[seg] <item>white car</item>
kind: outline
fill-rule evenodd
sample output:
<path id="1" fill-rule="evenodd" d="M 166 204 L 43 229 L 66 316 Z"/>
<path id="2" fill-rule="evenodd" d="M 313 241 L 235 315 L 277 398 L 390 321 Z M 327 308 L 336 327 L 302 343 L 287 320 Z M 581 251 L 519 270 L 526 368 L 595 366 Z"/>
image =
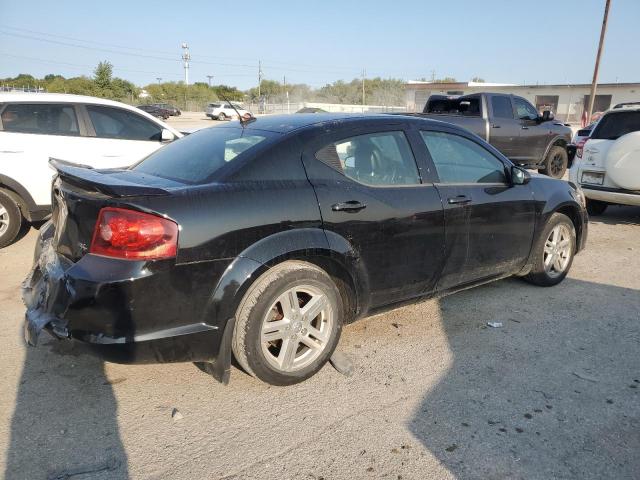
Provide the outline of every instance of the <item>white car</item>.
<path id="1" fill-rule="evenodd" d="M 576 184 L 580 185 L 586 197 L 588 210 L 591 215 L 601 215 L 610 204 L 631 205 L 640 205 L 640 106 L 630 106 L 625 108 L 617 108 L 606 112 L 596 125 L 585 143 L 578 147 L 575 160 L 569 173 L 569 179 Z"/>
<path id="2" fill-rule="evenodd" d="M 44 220 L 50 212 L 52 178 L 55 172 L 48 163 L 50 157 L 97 168 L 114 168 L 130 166 L 174 139 L 182 137 L 181 133 L 147 113 L 126 104 L 92 97 L 65 94 L 0 92 L 0 248 L 10 244 L 18 234 L 23 223 Z"/>
<path id="3" fill-rule="evenodd" d="M 232 108 L 231 103 L 225 102 L 215 102 L 208 105 L 206 111 L 206 116 L 214 120 L 218 120 L 222 121 L 230 119 L 238 119 L 238 113 L 243 116 L 252 114 L 239 105 L 234 103 Z M 237 113 L 233 107 L 238 111 Z"/>

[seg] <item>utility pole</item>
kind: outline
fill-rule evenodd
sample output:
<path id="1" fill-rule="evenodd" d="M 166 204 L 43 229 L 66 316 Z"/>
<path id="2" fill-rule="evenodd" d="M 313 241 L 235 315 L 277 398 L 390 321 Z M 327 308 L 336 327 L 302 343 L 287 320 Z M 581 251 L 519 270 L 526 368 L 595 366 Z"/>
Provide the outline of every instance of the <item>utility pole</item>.
<path id="1" fill-rule="evenodd" d="M 262 73 L 263 75 L 261 68 L 261 62 L 259 59 L 258 68 L 258 98 L 260 101 L 261 93 L 261 89 Z"/>
<path id="2" fill-rule="evenodd" d="M 187 43 L 182 43 L 181 47 L 183 50 L 182 59 L 184 63 L 185 77 L 185 86 L 189 86 L 189 76 L 188 76 L 190 56 L 189 49 Z"/>
<path id="3" fill-rule="evenodd" d="M 211 86 L 211 80 L 215 77 L 212 75 L 206 75 L 206 76 L 208 79 L 208 84 L 210 88 Z"/>
<path id="4" fill-rule="evenodd" d="M 162 77 L 156 77 L 156 79 L 159 85 L 161 83 Z"/>
<path id="5" fill-rule="evenodd" d="M 594 103 L 595 99 L 599 67 L 604 41 L 607 26 L 609 9 L 610 5 L 610 0 L 606 0 L 605 8 L 601 31 L 595 65 L 590 94 L 588 110 L 587 123 L 590 123 L 591 116 L 593 112 Z"/>

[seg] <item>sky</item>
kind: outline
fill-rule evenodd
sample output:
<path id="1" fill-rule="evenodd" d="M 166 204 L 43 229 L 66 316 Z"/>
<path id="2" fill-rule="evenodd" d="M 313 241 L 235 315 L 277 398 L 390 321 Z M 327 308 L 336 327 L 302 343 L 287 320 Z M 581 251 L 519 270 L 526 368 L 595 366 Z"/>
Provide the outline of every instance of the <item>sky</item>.
<path id="1" fill-rule="evenodd" d="M 0 0 L 0 79 L 26 73 L 39 77 L 52 73 L 68 76 L 90 75 L 99 61 L 108 59 L 114 66 L 114 74 L 141 86 L 157 81 L 184 80 L 181 44 L 187 42 L 192 59 L 189 72 L 190 82 L 208 81 L 207 75 L 213 75 L 213 84 L 223 83 L 245 89 L 258 85 L 258 60 L 262 65 L 263 78 L 319 86 L 341 79 L 349 81 L 365 72 L 367 77 L 399 78 L 405 80 L 449 76 L 465 82 L 476 76 L 490 82 L 521 83 L 591 83 L 605 0 L 491 0 L 423 1 L 398 0 L 388 1 L 311 0 L 258 2 L 251 0 L 231 2 L 190 0 L 186 2 L 148 1 L 80 1 Z M 640 43 L 640 0 L 612 0 L 599 80 L 603 82 L 640 82 L 638 50 Z"/>

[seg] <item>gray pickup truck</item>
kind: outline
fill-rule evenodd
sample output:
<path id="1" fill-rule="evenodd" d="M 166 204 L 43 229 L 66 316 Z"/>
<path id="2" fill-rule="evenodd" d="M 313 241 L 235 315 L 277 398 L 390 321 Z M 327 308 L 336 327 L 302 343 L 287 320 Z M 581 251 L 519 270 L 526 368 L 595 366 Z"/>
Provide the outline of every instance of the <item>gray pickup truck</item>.
<path id="1" fill-rule="evenodd" d="M 417 115 L 459 125 L 476 134 L 495 147 L 517 165 L 536 169 L 540 172 L 555 178 L 562 178 L 566 171 L 571 165 L 574 151 L 570 145 L 572 132 L 565 124 L 555 121 L 552 113 L 546 110 L 541 116 L 534 106 L 522 97 L 513 95 L 493 93 L 477 93 L 461 96 L 430 95 L 422 114 Z"/>

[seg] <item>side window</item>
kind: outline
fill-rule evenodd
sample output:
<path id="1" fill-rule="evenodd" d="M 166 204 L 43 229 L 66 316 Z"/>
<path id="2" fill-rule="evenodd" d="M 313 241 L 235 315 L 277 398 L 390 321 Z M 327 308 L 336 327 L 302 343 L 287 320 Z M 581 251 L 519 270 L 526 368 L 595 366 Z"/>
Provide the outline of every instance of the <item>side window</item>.
<path id="1" fill-rule="evenodd" d="M 331 144 L 324 147 L 316 153 L 316 158 L 339 171 L 348 177 L 361 183 L 374 186 L 413 185 L 420 183 L 419 175 L 414 157 L 407 140 L 403 132 L 393 131 L 355 136 Z"/>
<path id="2" fill-rule="evenodd" d="M 432 131 L 422 131 L 421 134 L 426 144 L 436 168 L 441 183 L 506 183 L 505 168 L 503 163 L 487 150 L 471 140 L 454 134 Z"/>
<path id="3" fill-rule="evenodd" d="M 513 119 L 513 111 L 510 98 L 505 96 L 492 96 L 491 99 L 493 114 L 495 118 L 500 118 Z"/>
<path id="4" fill-rule="evenodd" d="M 1 114 L 3 130 L 9 132 L 75 136 L 79 135 L 78 123 L 74 107 L 68 104 L 8 104 Z"/>
<path id="5" fill-rule="evenodd" d="M 514 99 L 517 115 L 519 119 L 531 120 L 535 120 L 539 117 L 537 110 L 530 103 L 523 99 L 516 96 Z"/>
<path id="6" fill-rule="evenodd" d="M 104 138 L 128 140 L 136 140 L 157 141 L 161 141 L 161 127 L 155 124 L 143 117 L 127 110 L 109 107 L 91 105 L 87 105 L 86 107 L 98 138 Z"/>

